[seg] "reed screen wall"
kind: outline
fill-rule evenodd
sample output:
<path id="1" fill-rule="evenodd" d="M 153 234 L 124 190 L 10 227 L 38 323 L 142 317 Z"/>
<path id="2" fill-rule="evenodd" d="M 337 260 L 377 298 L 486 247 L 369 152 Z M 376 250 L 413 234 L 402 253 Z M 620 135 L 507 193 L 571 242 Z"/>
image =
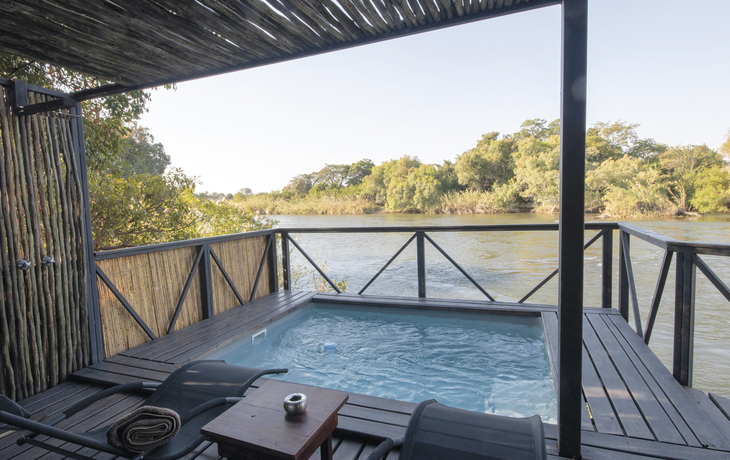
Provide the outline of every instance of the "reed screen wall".
<path id="1" fill-rule="evenodd" d="M 109 357 L 205 319 L 207 303 L 211 302 L 210 314 L 219 314 L 270 293 L 271 268 L 269 259 L 264 259 L 268 236 L 242 237 L 209 243 L 191 242 L 188 246 L 157 250 L 140 254 L 104 258 L 103 254 L 97 262 L 97 281 L 105 354 Z M 252 292 L 259 272 L 261 273 L 256 291 L 252 297 Z M 210 294 L 206 277 L 210 272 Z"/>
<path id="2" fill-rule="evenodd" d="M 73 125 L 77 122 L 68 111 L 21 116 L 11 113 L 11 90 L 0 85 L 0 186 L 2 190 L 0 202 L 0 247 L 2 251 L 2 281 L 0 285 L 0 331 L 2 335 L 0 392 L 15 400 L 23 399 L 64 381 L 68 375 L 90 363 L 85 257 L 82 226 L 82 200 L 77 153 L 73 137 Z M 49 95 L 28 92 L 29 104 L 46 102 L 52 99 Z"/>

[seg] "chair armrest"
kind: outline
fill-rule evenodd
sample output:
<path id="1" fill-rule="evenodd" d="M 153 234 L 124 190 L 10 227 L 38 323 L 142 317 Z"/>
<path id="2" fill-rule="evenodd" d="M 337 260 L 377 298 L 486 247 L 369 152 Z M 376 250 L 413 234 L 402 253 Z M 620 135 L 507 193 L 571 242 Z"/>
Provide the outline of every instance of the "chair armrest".
<path id="1" fill-rule="evenodd" d="M 368 457 L 367 460 L 381 460 L 394 448 L 402 445 L 403 441 L 403 438 L 389 438 L 384 441 L 375 448 Z"/>
<path id="2" fill-rule="evenodd" d="M 243 399 L 242 397 L 221 397 L 201 404 L 183 414 L 179 414 L 181 418 L 181 424 L 184 425 L 191 420 L 199 415 L 212 409 L 223 405 L 234 404 Z"/>
<path id="3" fill-rule="evenodd" d="M 64 417 L 55 421 L 54 425 L 63 420 L 72 416 L 92 404 L 111 395 L 122 392 L 139 390 L 144 389 L 153 389 L 158 387 L 162 383 L 156 382 L 135 382 L 131 383 L 125 384 L 115 386 L 89 396 L 81 400 L 63 411 Z M 46 421 L 42 421 L 43 423 L 47 423 Z"/>

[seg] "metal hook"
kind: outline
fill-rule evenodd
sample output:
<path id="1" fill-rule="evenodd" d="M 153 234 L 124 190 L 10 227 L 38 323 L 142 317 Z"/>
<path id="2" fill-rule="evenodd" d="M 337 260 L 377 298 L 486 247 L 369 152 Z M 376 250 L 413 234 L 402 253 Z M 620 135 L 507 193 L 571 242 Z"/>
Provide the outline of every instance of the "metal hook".
<path id="1" fill-rule="evenodd" d="M 17 264 L 17 268 L 24 271 L 29 269 L 32 265 L 31 262 L 28 261 L 24 259 L 21 259 Z"/>

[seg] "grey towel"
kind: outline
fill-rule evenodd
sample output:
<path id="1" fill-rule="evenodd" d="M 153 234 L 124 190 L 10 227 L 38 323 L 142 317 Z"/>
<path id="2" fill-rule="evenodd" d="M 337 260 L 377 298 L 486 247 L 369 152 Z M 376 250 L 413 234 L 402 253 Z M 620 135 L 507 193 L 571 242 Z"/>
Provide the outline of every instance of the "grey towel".
<path id="1" fill-rule="evenodd" d="M 113 424 L 109 428 L 107 432 L 107 440 L 113 446 L 126 449 L 132 452 L 144 452 L 163 445 L 170 441 L 179 432 L 181 424 L 179 415 L 174 410 L 152 406 L 143 406 L 121 417 Z"/>

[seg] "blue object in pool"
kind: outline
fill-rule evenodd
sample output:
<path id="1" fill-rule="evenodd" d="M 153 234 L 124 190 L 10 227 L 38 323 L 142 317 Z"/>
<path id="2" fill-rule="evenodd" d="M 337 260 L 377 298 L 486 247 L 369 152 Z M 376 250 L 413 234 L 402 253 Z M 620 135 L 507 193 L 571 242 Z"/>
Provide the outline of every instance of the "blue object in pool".
<path id="1" fill-rule="evenodd" d="M 335 342 L 328 342 L 323 345 L 324 350 L 332 350 L 336 349 L 337 345 Z"/>

